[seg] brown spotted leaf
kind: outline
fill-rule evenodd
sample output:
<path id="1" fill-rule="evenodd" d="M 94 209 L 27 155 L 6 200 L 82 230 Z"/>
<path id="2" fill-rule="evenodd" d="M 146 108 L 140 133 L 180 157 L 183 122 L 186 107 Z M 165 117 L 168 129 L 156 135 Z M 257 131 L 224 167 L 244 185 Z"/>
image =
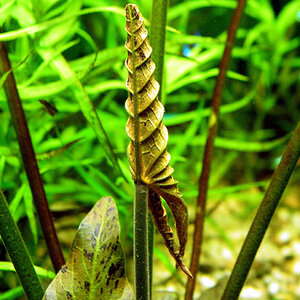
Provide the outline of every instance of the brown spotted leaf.
<path id="1" fill-rule="evenodd" d="M 185 246 L 187 242 L 188 219 L 187 218 L 188 214 L 187 213 L 187 207 L 181 197 L 181 194 L 178 194 L 176 188 L 169 187 L 167 191 L 163 188 L 160 188 L 156 186 L 152 186 L 151 189 L 164 198 L 170 208 L 172 213 L 175 220 L 178 238 L 179 239 L 180 247 L 179 252 L 182 257 L 184 256 Z M 170 193 L 173 192 L 173 194 Z"/>
<path id="2" fill-rule="evenodd" d="M 118 215 L 116 206 L 112 198 L 108 197 L 102 197 L 95 205 L 81 223 L 73 242 L 69 259 L 67 263 L 59 272 L 48 288 L 43 299 L 47 300 L 82 299 L 98 300 L 123 299 L 124 288 L 127 294 L 126 299 L 133 299 L 133 294 L 125 276 L 124 261 L 123 251 L 119 239 L 120 229 L 118 219 Z"/>
<path id="3" fill-rule="evenodd" d="M 155 223 L 172 255 L 180 266 L 178 261 L 182 259 L 187 241 L 188 230 L 188 219 L 187 208 L 177 186 L 177 182 L 172 176 L 174 169 L 169 165 L 171 157 L 167 151 L 168 131 L 162 122 L 164 112 L 164 108 L 158 98 L 159 85 L 154 76 L 155 65 L 151 58 L 152 49 L 148 41 L 148 34 L 144 24 L 143 18 L 136 5 L 128 4 L 126 7 L 126 25 L 127 39 L 125 45 L 128 52 L 128 57 L 125 63 L 128 73 L 128 78 L 126 84 L 129 94 L 125 107 L 130 116 L 126 125 L 126 130 L 127 134 L 131 140 L 128 147 L 128 154 L 131 173 L 134 181 L 136 180 L 136 164 L 135 143 L 139 143 L 140 155 L 139 159 L 140 165 L 140 175 L 141 181 L 157 194 L 164 198 L 171 210 L 174 217 L 180 246 L 178 255 L 172 250 L 168 241 L 167 236 L 170 229 L 166 222 L 166 218 L 162 219 L 156 214 L 162 211 L 163 207 L 158 210 L 151 209 L 151 203 L 148 204 L 152 212 Z M 135 140 L 134 103 L 134 99 L 137 99 L 138 127 L 138 141 Z"/>
<path id="4" fill-rule="evenodd" d="M 167 222 L 166 213 L 165 209 L 162 204 L 161 197 L 155 192 L 149 189 L 149 210 L 151 211 L 155 225 L 161 234 L 164 240 L 164 242 L 170 253 L 174 258 L 179 267 L 189 276 L 192 277 L 191 273 L 183 261 L 181 253 L 177 250 L 174 241 L 173 233 Z"/>

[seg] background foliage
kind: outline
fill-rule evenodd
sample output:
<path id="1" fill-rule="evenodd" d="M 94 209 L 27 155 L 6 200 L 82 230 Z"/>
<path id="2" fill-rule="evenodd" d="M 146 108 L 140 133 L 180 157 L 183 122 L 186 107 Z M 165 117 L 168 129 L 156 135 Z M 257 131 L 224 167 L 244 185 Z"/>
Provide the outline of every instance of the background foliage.
<path id="1" fill-rule="evenodd" d="M 6 40 L 33 141 L 49 202 L 56 220 L 59 237 L 66 249 L 71 245 L 70 230 L 77 227 L 84 214 L 100 197 L 110 195 L 116 199 L 120 216 L 124 248 L 128 258 L 131 254 L 133 190 L 128 165 L 126 151 L 128 140 L 124 129 L 128 116 L 124 108 L 127 92 L 125 88 L 127 73 L 124 64 L 126 53 L 124 43 L 126 35 L 124 29 L 125 21 L 123 8 L 129 2 L 118 0 L 88 0 L 50 1 L 0 0 L 0 21 L 3 33 L 0 38 Z M 214 210 L 231 195 L 240 206 L 239 217 L 247 219 L 258 205 L 270 175 L 276 166 L 285 144 L 299 117 L 299 80 L 300 6 L 299 1 L 287 1 L 249 0 L 237 37 L 224 94 L 209 191 L 209 209 Z M 169 130 L 170 136 L 168 149 L 172 156 L 172 165 L 175 169 L 175 174 L 191 212 L 191 224 L 193 220 L 193 209 L 201 166 L 201 157 L 207 129 L 207 118 L 218 66 L 223 49 L 227 29 L 236 1 L 226 0 L 174 1 L 170 5 L 168 16 L 165 83 L 162 99 L 166 109 L 164 121 Z M 0 183 L 9 201 L 11 212 L 21 228 L 35 264 L 46 267 L 50 266 L 37 224 L 31 195 L 20 157 L 4 93 L 2 88 L 0 94 Z M 225 231 L 226 227 L 210 216 L 208 220 L 217 237 L 225 240 L 230 247 L 235 247 Z M 0 290 L 4 291 L 16 286 L 16 278 L 10 273 L 0 271 Z M 151 1 L 132 1 L 139 5 L 140 10 L 150 22 Z M 56 107 L 57 113 L 52 117 L 40 100 L 45 100 Z M 94 105 L 107 136 L 94 118 L 90 100 Z M 167 255 L 156 249 L 156 253 L 170 269 Z M 1 244 L 0 261 L 8 260 Z M 299 181 L 299 168 L 293 177 L 293 181 Z M 111 153 L 111 147 L 118 158 L 117 162 Z"/>

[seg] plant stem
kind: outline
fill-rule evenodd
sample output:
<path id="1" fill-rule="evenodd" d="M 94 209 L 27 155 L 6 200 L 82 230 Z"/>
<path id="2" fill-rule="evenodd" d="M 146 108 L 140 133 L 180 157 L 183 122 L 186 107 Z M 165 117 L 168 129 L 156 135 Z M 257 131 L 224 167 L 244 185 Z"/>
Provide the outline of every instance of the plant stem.
<path id="1" fill-rule="evenodd" d="M 158 82 L 160 86 L 160 90 L 158 96 L 162 103 L 165 103 L 161 98 L 165 98 L 164 95 L 163 73 L 164 69 L 165 44 L 165 40 L 167 19 L 167 12 L 169 4 L 169 0 L 153 0 L 152 5 L 151 27 L 150 32 L 149 42 L 152 47 L 152 53 L 151 55 L 153 60 L 156 65 L 155 73 L 155 77 Z M 152 295 L 152 289 L 153 267 L 153 259 L 154 237 L 154 226 L 151 215 L 149 213 L 148 230 L 149 257 L 150 287 L 150 298 Z"/>
<path id="2" fill-rule="evenodd" d="M 148 247 L 148 186 L 141 184 L 135 184 L 134 214 L 134 267 L 135 271 L 134 278 L 135 293 L 136 299 L 144 300 L 151 299 L 150 296 L 149 260 Z"/>
<path id="3" fill-rule="evenodd" d="M 1 189 L 0 190 L 0 234 L 2 237 L 6 248 L 9 254 L 23 288 L 26 295 L 28 299 L 37 300 L 43 299 L 44 292 L 43 288 L 39 280 L 35 271 L 30 257 L 21 235 L 14 221 L 5 198 Z"/>
<path id="4" fill-rule="evenodd" d="M 254 220 L 248 233 L 228 282 L 222 297 L 223 300 L 227 300 L 238 299 L 238 297 L 245 281 L 256 254 L 264 236 L 276 208 L 293 171 L 297 163 L 297 161 L 300 155 L 300 121 L 293 133 L 291 138 L 285 149 L 279 165 L 273 174 L 270 184 L 266 192 L 263 200 L 257 212 Z"/>
<path id="5" fill-rule="evenodd" d="M 149 191 L 148 187 L 141 182 L 141 153 L 139 137 L 140 135 L 138 107 L 137 90 L 137 84 L 136 69 L 135 56 L 136 56 L 134 48 L 135 43 L 132 13 L 132 7 L 130 3 L 126 7 L 129 13 L 130 21 L 131 41 L 133 72 L 133 88 L 134 110 L 134 141 L 136 172 L 135 188 L 134 207 L 134 271 L 135 269 L 134 277 L 135 299 L 140 300 L 146 300 L 150 299 L 150 279 L 149 256 L 148 233 L 148 195 Z"/>
<path id="6" fill-rule="evenodd" d="M 148 258 L 149 264 L 149 283 L 150 295 L 150 299 L 152 299 L 152 295 L 153 271 L 153 262 L 154 236 L 155 231 L 151 213 L 150 213 L 148 209 L 148 254 L 149 260 Z M 149 199 L 147 199 L 147 201 L 148 203 Z"/>
<path id="7" fill-rule="evenodd" d="M 247 0 L 239 0 L 236 8 L 233 14 L 231 22 L 229 26 L 227 39 L 222 59 L 221 60 L 219 68 L 219 72 L 214 90 L 212 104 L 212 111 L 210 116 L 208 134 L 203 159 L 203 165 L 199 183 L 199 189 L 196 207 L 196 215 L 193 242 L 193 247 L 191 261 L 190 270 L 194 278 L 188 278 L 185 299 L 188 300 L 192 300 L 194 291 L 202 244 L 206 204 L 208 184 L 213 151 L 215 134 L 217 130 L 219 110 L 226 75 L 231 55 L 231 51 L 234 43 L 236 32 Z"/>
<path id="8" fill-rule="evenodd" d="M 164 64 L 165 44 L 165 40 L 167 20 L 167 13 L 169 4 L 169 0 L 153 0 L 152 9 L 151 21 L 150 44 L 153 48 L 152 55 L 153 60 L 156 65 L 155 76 L 156 79 L 160 85 L 160 90 L 158 96 L 162 103 L 165 103 L 164 84 L 163 78 L 164 76 Z"/>
<path id="9" fill-rule="evenodd" d="M 47 245 L 52 263 L 57 273 L 65 262 L 60 245 L 59 244 L 50 210 L 47 201 L 41 177 L 39 171 L 28 128 L 25 115 L 17 89 L 13 72 L 10 72 L 4 84 L 5 91 L 12 118 L 16 133 L 25 169 L 39 218 L 42 229 Z M 2 75 L 8 72 L 12 69 L 8 56 L 7 50 L 4 42 L 0 42 L 0 66 Z"/>

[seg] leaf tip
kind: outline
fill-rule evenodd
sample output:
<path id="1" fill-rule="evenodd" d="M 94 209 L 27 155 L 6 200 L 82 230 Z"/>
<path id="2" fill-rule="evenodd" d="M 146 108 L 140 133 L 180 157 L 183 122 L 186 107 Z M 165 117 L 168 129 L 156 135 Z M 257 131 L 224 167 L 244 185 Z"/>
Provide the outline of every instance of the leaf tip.
<path id="1" fill-rule="evenodd" d="M 126 18 L 128 21 L 135 18 L 137 15 L 139 11 L 137 5 L 133 4 L 127 4 L 125 8 L 126 16 Z"/>
<path id="2" fill-rule="evenodd" d="M 194 277 L 191 272 L 182 260 L 182 256 L 180 260 L 181 261 L 177 261 L 176 268 L 180 267 L 183 272 L 188 276 L 193 279 L 194 279 Z"/>
<path id="3" fill-rule="evenodd" d="M 192 274 L 188 268 L 183 262 L 180 266 L 183 272 L 188 276 L 193 279 L 194 279 L 193 275 Z"/>

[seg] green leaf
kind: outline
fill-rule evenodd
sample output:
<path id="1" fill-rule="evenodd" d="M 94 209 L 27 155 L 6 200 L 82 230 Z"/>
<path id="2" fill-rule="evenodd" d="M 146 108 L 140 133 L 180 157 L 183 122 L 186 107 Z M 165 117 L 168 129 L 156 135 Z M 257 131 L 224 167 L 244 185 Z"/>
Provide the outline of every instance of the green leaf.
<path id="1" fill-rule="evenodd" d="M 20 217 L 24 216 L 24 212 L 23 209 L 20 209 L 21 204 L 21 200 L 23 199 L 26 187 L 26 185 L 27 184 L 23 183 L 16 193 L 12 201 L 10 202 L 9 207 L 11 213 L 16 223 L 20 218 Z"/>
<path id="2" fill-rule="evenodd" d="M 26 62 L 27 58 L 31 55 L 31 50 L 22 61 L 18 63 L 15 67 L 4 73 L 0 79 L 0 87 L 1 89 L 4 84 L 7 78 L 13 70 L 17 69 L 19 66 Z"/>
<path id="3" fill-rule="evenodd" d="M 81 223 L 72 245 L 71 252 L 68 262 L 62 268 L 48 288 L 43 299 L 99 299 L 103 300 L 110 299 L 134 299 L 129 285 L 125 277 L 124 261 L 124 257 L 119 238 L 120 230 L 117 209 L 113 199 L 109 197 L 103 197 L 97 202 L 93 208 Z M 126 298 L 122 297 L 125 288 L 126 294 Z"/>
<path id="4" fill-rule="evenodd" d="M 165 115 L 164 120 L 164 124 L 167 126 L 173 126 L 192 121 L 193 120 L 198 117 L 198 118 L 202 117 L 208 117 L 210 113 L 211 109 L 212 108 L 203 108 L 202 112 L 200 117 L 198 110 L 171 115 Z M 253 101 L 256 90 L 254 87 L 248 94 L 247 94 L 241 99 L 235 101 L 231 103 L 225 104 L 222 105 L 220 109 L 220 113 L 223 114 L 234 112 L 239 110 L 245 107 L 251 103 L 251 101 Z"/>
<path id="5" fill-rule="evenodd" d="M 7 11 L 15 1 L 16 0 L 12 0 L 10 1 L 3 5 L 3 3 L 0 9 L 0 20 L 2 20 L 2 18 L 5 18 L 7 13 Z"/>
<path id="6" fill-rule="evenodd" d="M 87 93 L 85 89 L 75 73 L 72 69 L 69 64 L 63 56 L 59 55 L 51 62 L 51 66 L 58 72 L 60 77 L 64 80 L 72 81 L 74 83 L 72 86 L 74 93 L 75 98 L 77 99 L 80 105 L 83 114 L 86 119 L 90 125 L 93 129 L 99 141 L 104 148 L 106 154 L 108 158 L 112 163 L 118 169 L 122 176 L 123 176 L 119 167 L 118 160 L 109 137 L 104 128 L 103 124 L 98 115 L 95 107 L 93 102 Z M 40 50 L 39 53 L 44 60 L 46 60 L 53 55 L 54 48 L 49 50 Z"/>
<path id="7" fill-rule="evenodd" d="M 248 141 L 235 139 L 231 139 L 220 137 L 215 137 L 215 147 L 220 148 L 238 151 L 247 152 L 265 152 L 284 144 L 290 136 L 290 133 L 284 136 L 276 139 L 265 141 Z M 195 136 L 193 140 L 191 141 L 190 146 L 197 146 L 201 145 L 201 146 L 205 145 L 205 136 Z M 172 139 L 170 139 L 170 144 L 176 144 L 182 141 L 182 135 L 172 135 Z"/>
<path id="8" fill-rule="evenodd" d="M 42 160 L 49 159 L 60 154 L 71 147 L 74 144 L 80 141 L 83 138 L 78 138 L 68 143 L 63 146 L 53 150 L 43 153 L 37 154 L 37 158 L 38 160 Z"/>
<path id="9" fill-rule="evenodd" d="M 3 172 L 5 167 L 6 160 L 5 156 L 1 156 L 1 154 L 0 155 L 0 187 L 1 185 L 3 176 Z M 1 149 L 0 148 L 0 153 L 1 153 Z"/>
<path id="10" fill-rule="evenodd" d="M 37 266 L 34 266 L 34 268 L 38 276 L 45 278 L 49 278 L 52 279 L 55 277 L 55 273 L 51 271 L 47 270 Z M 0 271 L 8 271 L 15 272 L 15 269 L 13 264 L 11 263 L 13 262 L 4 261 L 0 261 Z"/>
<path id="11" fill-rule="evenodd" d="M 99 12 L 110 12 L 121 15 L 124 15 L 124 10 L 118 7 L 111 6 L 109 7 L 99 7 L 84 9 L 81 10 L 76 12 L 76 13 L 64 15 L 48 20 L 44 22 L 38 23 L 31 26 L 25 27 L 21 29 L 8 32 L 7 32 L 0 34 L 0 41 L 8 41 L 12 40 L 28 35 L 32 35 L 32 34 L 46 30 L 58 24 L 61 24 L 75 17 L 88 14 Z"/>
<path id="12" fill-rule="evenodd" d="M 286 32 L 288 28 L 292 26 L 292 24 L 297 22 L 297 15 L 299 15 L 300 6 L 300 2 L 298 1 L 292 1 L 288 3 L 287 3 L 284 7 L 280 12 L 277 19 L 277 24 L 276 24 L 278 32 L 279 33 L 285 38 L 286 38 Z"/>
<path id="13" fill-rule="evenodd" d="M 74 16 L 74 17 L 67 21 L 67 20 L 63 23 L 61 23 L 53 27 L 45 32 L 40 40 L 40 45 L 43 47 L 49 47 L 57 45 L 62 41 L 65 39 L 67 39 L 75 33 L 79 25 L 78 24 L 76 18 L 75 14 L 79 13 L 80 10 L 82 5 L 82 0 L 74 0 L 70 2 L 69 1 L 69 5 L 66 8 L 61 16 L 62 17 Z"/>
<path id="14" fill-rule="evenodd" d="M 168 13 L 168 19 L 169 21 L 174 19 L 182 15 L 183 11 L 188 11 L 197 9 L 205 7 L 220 7 L 233 8 L 237 5 L 235 1 L 227 0 L 213 0 L 207 1 L 199 0 L 197 1 L 185 1 L 175 6 L 171 7 Z"/>
<path id="15" fill-rule="evenodd" d="M 0 300 L 9 300 L 20 299 L 20 297 L 24 295 L 23 287 L 19 286 L 18 287 L 11 289 L 5 292 L 0 295 Z"/>
<path id="16" fill-rule="evenodd" d="M 24 197 L 25 211 L 28 219 L 31 232 L 33 236 L 33 240 L 35 245 L 37 245 L 38 241 L 38 234 L 36 221 L 34 213 L 34 209 L 33 200 L 30 188 L 28 184 L 27 183 L 25 189 L 24 193 Z"/>

